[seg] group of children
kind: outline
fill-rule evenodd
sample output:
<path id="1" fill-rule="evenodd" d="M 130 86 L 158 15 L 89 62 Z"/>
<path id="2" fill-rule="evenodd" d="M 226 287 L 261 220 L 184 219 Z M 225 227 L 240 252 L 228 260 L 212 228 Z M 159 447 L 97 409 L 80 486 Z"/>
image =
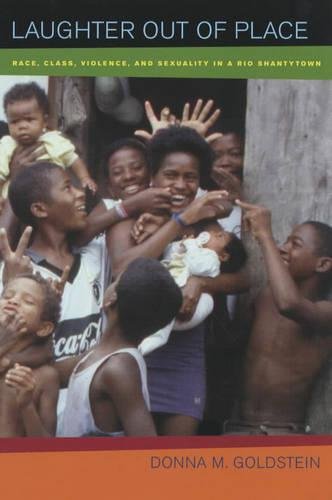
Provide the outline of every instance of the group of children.
<path id="1" fill-rule="evenodd" d="M 332 280 L 332 228 L 324 223 L 308 221 L 296 227 L 280 250 L 273 239 L 269 210 L 241 201 L 243 142 L 237 133 L 214 134 L 211 149 L 205 137 L 212 120 L 205 118 L 212 107 L 199 101 L 191 117 L 186 105 L 183 124 L 173 125 L 163 116 L 147 147 L 136 139 L 121 140 L 111 145 L 106 155 L 105 172 L 110 197 L 103 200 L 87 215 L 84 190 L 74 185 L 67 171 L 69 167 L 83 188 L 95 193 L 97 187 L 74 147 L 59 131 L 47 131 L 48 100 L 44 91 L 33 83 L 13 86 L 4 97 L 4 105 L 10 133 L 0 140 L 0 171 L 3 206 L 0 223 L 3 228 L 0 240 L 3 291 L 0 300 L 0 436 L 101 436 L 175 434 L 194 434 L 203 415 L 205 403 L 204 325 L 213 308 L 213 296 L 217 291 L 226 294 L 240 293 L 249 287 L 245 269 L 246 251 L 233 229 L 224 230 L 242 212 L 245 225 L 261 247 L 269 285 L 257 298 L 252 326 L 248 325 L 249 338 L 236 416 L 225 424 L 225 432 L 265 434 L 306 432 L 305 413 L 313 385 L 332 348 L 331 336 L 332 305 L 325 297 Z M 146 103 L 147 113 L 157 122 L 151 105 Z M 21 234 L 15 251 L 11 251 L 17 232 Z M 20 224 L 29 226 L 23 233 Z"/>

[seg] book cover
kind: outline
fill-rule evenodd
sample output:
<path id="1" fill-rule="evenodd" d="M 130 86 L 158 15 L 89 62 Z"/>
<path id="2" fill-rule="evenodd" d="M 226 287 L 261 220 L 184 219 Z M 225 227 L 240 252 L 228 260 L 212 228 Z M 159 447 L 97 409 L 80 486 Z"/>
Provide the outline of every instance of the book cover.
<path id="1" fill-rule="evenodd" d="M 104 147 L 112 141 L 133 135 L 136 129 L 151 131 L 145 115 L 144 102 L 151 102 L 157 116 L 166 105 L 176 117 L 181 118 L 184 104 L 190 103 L 191 114 L 198 99 L 215 101 L 212 111 L 219 107 L 222 111 L 209 133 L 235 133 L 244 140 L 230 155 L 243 157 L 243 199 L 252 204 L 266 206 L 271 210 L 273 234 L 278 243 L 285 241 L 292 227 L 309 220 L 331 224 L 331 167 L 330 153 L 332 128 L 331 9 L 329 1 L 293 1 L 220 4 L 185 1 L 176 6 L 166 2 L 141 2 L 134 5 L 116 1 L 82 2 L 74 8 L 59 0 L 50 0 L 47 4 L 31 0 L 22 6 L 5 0 L 0 18 L 0 97 L 15 83 L 35 81 L 49 93 L 51 127 L 63 131 L 74 143 L 99 185 L 102 196 L 107 196 L 102 169 Z M 55 439 L 17 438 L 0 440 L 0 453 L 4 498 L 86 498 L 93 496 L 103 499 L 114 495 L 120 498 L 210 498 L 249 499 L 272 498 L 308 499 L 314 496 L 328 500 L 331 495 L 329 468 L 331 457 L 331 372 L 328 340 L 317 337 L 315 356 L 326 363 L 317 361 L 317 372 L 311 376 L 307 395 L 300 398 L 306 424 L 295 432 L 290 421 L 288 432 L 283 423 L 279 432 L 267 421 L 259 422 L 259 432 L 232 428 L 235 417 L 249 335 L 243 324 L 254 298 L 266 279 L 262 252 L 254 238 L 241 230 L 249 256 L 250 291 L 241 297 L 230 326 L 216 321 L 215 330 L 223 334 L 208 334 L 205 340 L 207 371 L 207 400 L 203 419 L 194 435 L 139 438 L 59 438 Z M 287 400 L 296 399 L 296 375 L 305 372 L 299 361 L 290 378 Z M 285 380 L 292 359 L 299 358 L 288 349 L 284 351 L 285 363 L 281 379 Z M 303 365 L 313 361 L 303 345 Z M 267 349 L 282 351 L 283 339 Z M 6 116 L 1 114 L 2 136 L 6 133 Z"/>

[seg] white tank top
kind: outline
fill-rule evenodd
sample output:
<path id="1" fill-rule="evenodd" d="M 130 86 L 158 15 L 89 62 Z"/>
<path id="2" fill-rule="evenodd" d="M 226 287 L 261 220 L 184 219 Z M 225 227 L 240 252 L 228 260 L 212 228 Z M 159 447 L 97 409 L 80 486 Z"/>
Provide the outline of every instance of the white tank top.
<path id="1" fill-rule="evenodd" d="M 135 348 L 124 348 L 118 350 L 103 357 L 81 371 L 77 372 L 80 365 L 88 358 L 92 351 L 87 354 L 75 367 L 70 378 L 69 382 L 65 408 L 60 417 L 57 430 L 57 436 L 62 437 L 77 437 L 87 435 L 106 435 L 115 436 L 124 435 L 124 432 L 108 433 L 102 431 L 96 426 L 93 415 L 89 397 L 91 384 L 94 376 L 99 367 L 112 356 L 121 353 L 127 353 L 134 357 L 138 365 L 141 377 L 142 393 L 148 409 L 150 409 L 149 393 L 147 387 L 147 375 L 145 362 L 139 351 Z"/>

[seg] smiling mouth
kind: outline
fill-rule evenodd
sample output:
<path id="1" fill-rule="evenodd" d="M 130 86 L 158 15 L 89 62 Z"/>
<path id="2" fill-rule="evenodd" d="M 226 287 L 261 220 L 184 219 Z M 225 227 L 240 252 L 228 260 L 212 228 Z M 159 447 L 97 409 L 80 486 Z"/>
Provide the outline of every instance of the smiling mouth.
<path id="1" fill-rule="evenodd" d="M 128 195 L 130 195 L 135 194 L 141 190 L 142 190 L 142 186 L 138 184 L 134 184 L 127 186 L 122 190 Z"/>
<path id="2" fill-rule="evenodd" d="M 85 215 L 87 215 L 86 209 L 86 205 L 84 204 L 83 204 L 79 206 L 75 209 L 79 212 Z"/>
<path id="3" fill-rule="evenodd" d="M 177 207 L 183 206 L 183 205 L 187 203 L 187 198 L 186 196 L 177 194 L 178 195 L 173 195 L 171 198 L 171 202 L 172 206 Z"/>

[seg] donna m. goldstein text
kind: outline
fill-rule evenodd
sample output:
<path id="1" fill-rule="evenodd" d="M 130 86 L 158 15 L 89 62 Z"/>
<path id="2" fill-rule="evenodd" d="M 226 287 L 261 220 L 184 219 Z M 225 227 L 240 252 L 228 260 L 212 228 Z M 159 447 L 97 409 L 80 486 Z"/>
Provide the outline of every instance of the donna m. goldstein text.
<path id="1" fill-rule="evenodd" d="M 210 457 L 206 457 L 202 455 L 188 455 L 174 456 L 170 455 L 160 456 L 153 455 L 149 457 L 149 466 L 152 470 L 197 469 L 224 469 L 269 470 L 273 469 L 277 470 L 292 469 L 320 469 L 321 463 L 320 456 L 300 455 L 264 455 L 259 456 L 251 455 L 240 455 L 232 457 L 226 457 L 221 455 L 217 455 Z"/>
<path id="2" fill-rule="evenodd" d="M 259 41 L 278 40 L 286 42 L 292 40 L 304 40 L 308 39 L 309 22 L 301 20 L 296 21 L 286 19 L 277 23 L 268 20 L 258 26 L 254 21 L 244 19 L 232 21 L 223 19 L 213 20 L 199 20 L 194 22 L 183 19 L 165 21 L 149 19 L 138 22 L 129 19 L 123 20 L 69 20 L 56 20 L 39 21 L 33 20 L 28 21 L 16 20 L 11 21 L 11 35 L 13 40 L 119 40 L 129 41 L 144 38 L 147 42 L 160 40 L 177 41 L 182 41 L 195 39 L 201 41 L 222 40 L 226 33 L 236 41 L 255 40 Z"/>

